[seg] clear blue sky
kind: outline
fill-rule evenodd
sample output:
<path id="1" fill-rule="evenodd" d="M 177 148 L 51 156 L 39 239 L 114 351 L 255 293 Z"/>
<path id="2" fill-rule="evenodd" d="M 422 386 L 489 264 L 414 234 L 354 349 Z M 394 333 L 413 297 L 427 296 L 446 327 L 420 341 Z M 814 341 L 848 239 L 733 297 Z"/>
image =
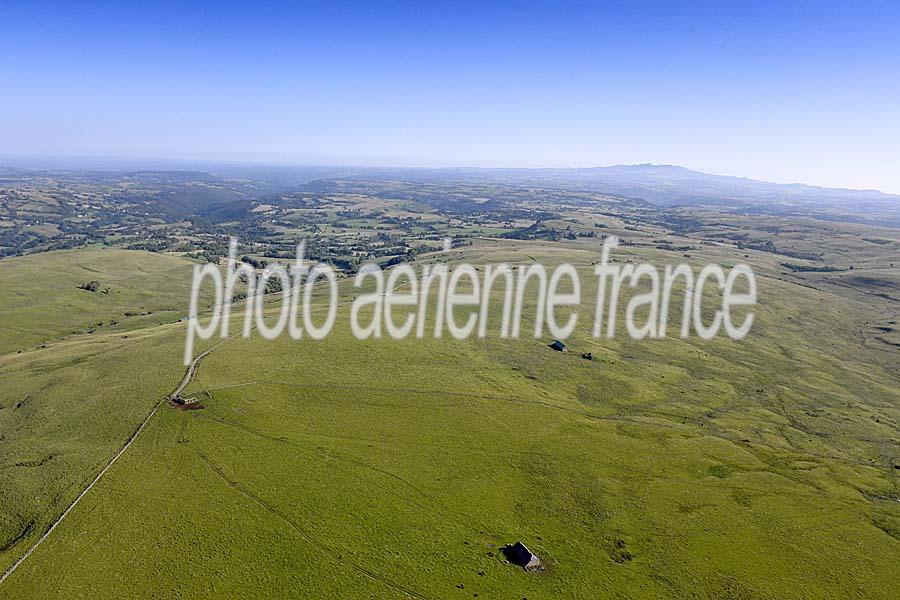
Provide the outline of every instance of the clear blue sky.
<path id="1" fill-rule="evenodd" d="M 0 10 L 0 155 L 196 158 L 327 164 L 577 166 L 646 162 L 679 164 L 696 169 L 782 181 L 900 190 L 900 2 L 701 2 L 682 8 L 675 2 L 448 4 L 339 2 L 294 5 L 267 2 L 261 7 L 192 2 L 170 3 L 4 3 Z"/>

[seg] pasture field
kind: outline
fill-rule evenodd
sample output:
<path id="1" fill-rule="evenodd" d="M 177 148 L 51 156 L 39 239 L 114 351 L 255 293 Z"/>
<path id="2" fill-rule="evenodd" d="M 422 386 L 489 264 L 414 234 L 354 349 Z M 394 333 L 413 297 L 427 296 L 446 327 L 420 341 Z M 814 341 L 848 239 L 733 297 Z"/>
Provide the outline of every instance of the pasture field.
<path id="1" fill-rule="evenodd" d="M 187 393 L 202 400 L 203 410 L 160 409 L 134 444 L 38 549 L 0 587 L 0 598 L 243 597 L 423 598 L 674 597 L 729 598 L 895 598 L 900 544 L 900 349 L 878 339 L 877 325 L 896 320 L 896 301 L 830 279 L 850 272 L 786 272 L 784 256 L 686 237 L 695 249 L 680 253 L 637 242 L 616 253 L 620 261 L 751 263 L 758 273 L 760 300 L 752 333 L 739 344 L 726 339 L 593 340 L 586 308 L 565 355 L 546 348 L 548 339 L 355 340 L 346 319 L 355 290 L 343 279 L 338 322 L 326 340 L 229 340 L 204 359 Z M 72 336 L 41 349 L 1 357 L 0 376 L 15 396 L 3 398 L 3 498 L 5 547 L 0 565 L 10 565 L 105 463 L 134 428 L 181 377 L 182 324 L 156 324 L 139 330 Z M 472 245 L 422 257 L 418 262 L 574 264 L 589 283 L 600 240 L 557 242 L 476 240 Z M 504 562 L 498 548 L 520 538 L 548 562 L 544 573 L 528 573 Z M 865 267 L 889 282 L 897 270 L 867 257 Z M 28 395 L 39 414 L 19 417 L 13 401 Z M 595 290 L 585 285 L 583 307 L 591 307 Z M 27 454 L 33 465 L 15 466 Z"/>
<path id="2" fill-rule="evenodd" d="M 0 311 L 0 354 L 31 348 L 68 336 L 105 331 L 124 331 L 177 320 L 187 314 L 184 302 L 190 289 L 191 263 L 179 257 L 109 248 L 87 248 L 74 250 L 51 252 L 8 259 L 0 263 L 0 274 L 8 291 Z M 92 292 L 78 287 L 97 281 L 97 290 Z"/>
<path id="3" fill-rule="evenodd" d="M 0 451 L 0 566 L 4 571 L 21 552 L 40 535 L 120 447 L 161 397 L 173 390 L 182 366 L 178 352 L 183 342 L 183 331 L 157 322 L 175 322 L 189 289 L 191 262 L 179 258 L 135 251 L 90 249 L 41 254 L 2 261 L 0 271 L 10 288 L 9 301 L 0 311 L 0 338 L 7 353 L 0 355 Z M 112 290 L 109 294 L 85 291 L 76 287 L 89 278 L 99 279 Z M 81 328 L 101 320 L 111 323 L 88 333 Z M 128 311 L 149 313 L 126 317 Z"/>

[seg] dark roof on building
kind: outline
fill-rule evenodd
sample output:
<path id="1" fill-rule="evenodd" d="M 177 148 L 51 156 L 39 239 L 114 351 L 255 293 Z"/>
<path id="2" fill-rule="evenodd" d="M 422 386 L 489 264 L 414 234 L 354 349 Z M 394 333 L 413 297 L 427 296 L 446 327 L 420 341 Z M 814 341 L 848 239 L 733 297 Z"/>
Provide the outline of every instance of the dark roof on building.
<path id="1" fill-rule="evenodd" d="M 516 543 L 508 546 L 504 549 L 504 553 L 508 561 L 524 568 L 531 566 L 540 562 L 540 559 L 529 550 L 521 541 L 517 541 Z"/>

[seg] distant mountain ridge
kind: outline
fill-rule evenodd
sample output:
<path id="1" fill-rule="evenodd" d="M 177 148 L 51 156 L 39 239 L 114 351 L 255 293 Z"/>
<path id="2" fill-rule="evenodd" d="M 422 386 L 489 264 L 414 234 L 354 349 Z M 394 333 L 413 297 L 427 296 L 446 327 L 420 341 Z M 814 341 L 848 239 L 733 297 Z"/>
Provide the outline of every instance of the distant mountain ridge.
<path id="1" fill-rule="evenodd" d="M 190 168 L 134 169 L 115 171 L 70 170 L 36 171 L 0 166 L 0 177 L 16 177 L 45 173 L 80 175 L 102 179 L 126 178 L 143 182 L 175 184 L 190 182 L 221 184 L 230 179 L 252 182 L 258 193 L 301 190 L 322 180 L 389 181 L 416 183 L 451 184 L 458 183 L 501 184 L 573 191 L 584 191 L 645 201 L 662 207 L 703 205 L 784 211 L 794 208 L 825 210 L 837 209 L 887 214 L 892 221 L 900 222 L 900 196 L 879 191 L 820 187 L 800 183 L 780 184 L 733 176 L 709 174 L 674 165 L 641 164 L 572 168 L 487 168 L 465 167 L 433 168 L 318 166 L 272 166 L 207 163 Z"/>
<path id="2" fill-rule="evenodd" d="M 799 183 L 783 184 L 761 181 L 743 177 L 708 174 L 673 165 L 647 164 L 578 168 L 451 168 L 429 169 L 369 169 L 352 177 L 357 178 L 377 176 L 389 179 L 401 179 L 409 181 L 494 181 L 512 184 L 542 185 L 570 189 L 580 189 L 641 199 L 663 206 L 702 204 L 724 205 L 735 204 L 780 203 L 802 205 L 841 205 L 847 208 L 864 209 L 867 204 L 876 203 L 883 209 L 885 205 L 896 204 L 900 209 L 900 196 L 877 191 L 819 187 Z"/>

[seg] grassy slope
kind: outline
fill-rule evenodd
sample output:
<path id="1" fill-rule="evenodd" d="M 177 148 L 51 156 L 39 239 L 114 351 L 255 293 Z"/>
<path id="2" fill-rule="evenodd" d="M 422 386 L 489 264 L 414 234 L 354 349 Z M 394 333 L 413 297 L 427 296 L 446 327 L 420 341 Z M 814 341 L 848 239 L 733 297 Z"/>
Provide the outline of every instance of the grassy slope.
<path id="1" fill-rule="evenodd" d="M 93 334 L 63 335 L 69 330 L 131 311 L 166 311 L 187 303 L 191 264 L 186 260 L 140 252 L 105 250 L 80 250 L 67 253 L 48 253 L 0 262 L 11 301 L 0 312 L 1 346 L 9 352 L 0 357 L 0 568 L 5 569 L 35 540 L 120 447 L 157 400 L 170 392 L 183 369 L 178 354 L 184 337 L 180 327 L 153 325 L 155 319 L 172 321 L 177 310 L 124 320 L 119 326 L 98 328 Z M 88 278 L 97 278 L 112 288 L 110 294 L 89 293 L 74 287 Z M 40 347 L 22 351 L 11 350 L 52 338 Z"/>
<path id="2" fill-rule="evenodd" d="M 133 329 L 159 323 L 176 321 L 185 314 L 190 287 L 191 263 L 181 258 L 139 251 L 93 248 L 30 255 L 0 261 L 0 275 L 8 292 L 0 309 L 0 354 L 21 350 L 77 333 L 84 333 L 93 328 L 97 331 Z M 78 286 L 95 280 L 100 282 L 102 288 L 109 288 L 109 293 L 81 291 Z M 137 313 L 129 317 L 124 313 Z"/>
<path id="3" fill-rule="evenodd" d="M 590 340 L 586 318 L 571 346 L 596 353 L 594 362 L 552 352 L 535 340 L 356 342 L 342 320 L 325 342 L 237 340 L 222 347 L 202 365 L 194 390 L 211 389 L 201 412 L 162 411 L 134 447 L 46 543 L 0 589 L 0 597 L 126 597 L 153 591 L 160 597 L 239 597 L 270 594 L 300 597 L 402 597 L 405 589 L 429 598 L 636 595 L 722 597 L 892 597 L 896 583 L 893 570 L 900 556 L 900 516 L 896 469 L 900 387 L 895 352 L 866 345 L 859 333 L 866 321 L 881 318 L 885 307 L 779 281 L 773 256 L 750 253 L 763 278 L 757 326 L 746 342 L 675 340 L 642 343 Z M 453 258 L 477 260 L 571 260 L 586 267 L 593 257 L 574 246 L 504 244 L 466 249 Z M 547 573 L 532 576 L 502 563 L 496 547 L 522 538 L 551 563 Z M 703 257 L 729 262 L 729 250 L 711 247 Z M 178 360 L 177 342 L 167 339 L 159 348 Z"/>

